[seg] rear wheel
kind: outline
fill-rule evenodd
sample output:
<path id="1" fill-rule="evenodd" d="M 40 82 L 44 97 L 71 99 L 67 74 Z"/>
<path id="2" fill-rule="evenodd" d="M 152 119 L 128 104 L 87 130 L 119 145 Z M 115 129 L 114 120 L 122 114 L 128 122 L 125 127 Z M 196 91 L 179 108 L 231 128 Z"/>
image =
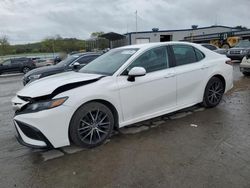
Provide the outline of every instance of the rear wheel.
<path id="1" fill-rule="evenodd" d="M 30 68 L 28 67 L 24 67 L 22 70 L 23 73 L 25 74 L 30 71 Z"/>
<path id="2" fill-rule="evenodd" d="M 224 87 L 222 80 L 216 77 L 214 77 L 210 79 L 206 86 L 202 105 L 209 108 L 217 106 L 220 102 L 224 93 L 225 88 Z"/>
<path id="3" fill-rule="evenodd" d="M 100 103 L 96 102 L 92 102 L 84 105 L 79 108 L 73 116 L 71 121 L 70 124 L 70 137 L 74 144 L 78 145 L 78 146 L 90 148 L 95 147 L 102 144 L 110 135 L 112 133 L 114 125 L 114 117 L 110 109 L 106 106 Z"/>

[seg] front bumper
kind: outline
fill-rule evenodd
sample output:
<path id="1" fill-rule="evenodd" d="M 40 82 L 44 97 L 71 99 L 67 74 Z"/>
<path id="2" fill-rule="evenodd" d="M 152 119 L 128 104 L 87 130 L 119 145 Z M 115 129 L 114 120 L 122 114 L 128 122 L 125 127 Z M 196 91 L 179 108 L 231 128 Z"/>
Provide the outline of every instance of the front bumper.
<path id="1" fill-rule="evenodd" d="M 70 145 L 68 133 L 70 121 L 74 111 L 72 108 L 64 105 L 51 109 L 32 113 L 24 113 L 16 114 L 14 118 L 14 122 L 17 132 L 17 138 L 20 143 L 27 146 L 35 148 L 56 148 L 64 146 Z"/>
<path id="2" fill-rule="evenodd" d="M 233 60 L 242 60 L 243 59 L 245 55 L 243 54 L 226 54 L 228 58 L 232 59 Z"/>
<path id="3" fill-rule="evenodd" d="M 250 73 L 250 67 L 246 68 L 248 67 L 240 67 L 240 71 L 243 72 L 245 72 Z"/>
<path id="4" fill-rule="evenodd" d="M 17 133 L 16 138 L 20 144 L 21 144 L 25 146 L 38 149 L 49 148 L 53 148 L 52 144 L 49 141 L 38 129 L 22 122 L 16 121 L 14 121 L 14 123 Z"/>
<path id="5" fill-rule="evenodd" d="M 250 64 L 249 60 L 245 60 L 247 61 L 241 63 L 240 66 L 240 71 L 243 72 L 250 72 Z"/>

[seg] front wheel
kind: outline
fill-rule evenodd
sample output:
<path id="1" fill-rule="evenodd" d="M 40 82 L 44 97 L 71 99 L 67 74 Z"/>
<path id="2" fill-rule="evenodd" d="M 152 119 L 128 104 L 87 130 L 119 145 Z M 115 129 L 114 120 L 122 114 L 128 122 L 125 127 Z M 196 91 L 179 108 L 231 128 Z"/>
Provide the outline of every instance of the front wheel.
<path id="1" fill-rule="evenodd" d="M 216 77 L 212 77 L 207 84 L 206 88 L 205 89 L 203 100 L 203 106 L 210 108 L 213 107 L 217 106 L 220 102 L 224 93 L 225 88 L 224 87 L 222 80 Z"/>
<path id="2" fill-rule="evenodd" d="M 74 114 L 70 123 L 70 137 L 74 144 L 75 144 L 82 147 L 90 148 L 95 147 L 102 144 L 110 135 L 112 133 L 114 125 L 114 117 L 111 111 L 108 107 L 101 103 L 97 102 L 90 102 L 80 107 Z"/>
<path id="3" fill-rule="evenodd" d="M 224 43 L 221 48 L 224 49 L 229 49 L 230 47 L 231 46 L 227 43 Z"/>
<path id="4" fill-rule="evenodd" d="M 24 74 L 25 74 L 30 71 L 30 68 L 28 67 L 24 67 L 22 71 Z"/>

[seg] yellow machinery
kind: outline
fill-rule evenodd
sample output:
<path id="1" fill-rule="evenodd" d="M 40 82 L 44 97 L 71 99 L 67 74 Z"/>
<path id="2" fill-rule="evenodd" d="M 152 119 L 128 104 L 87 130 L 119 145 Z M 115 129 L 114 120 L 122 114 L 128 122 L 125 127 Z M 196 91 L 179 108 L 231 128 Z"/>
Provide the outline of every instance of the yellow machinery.
<path id="1" fill-rule="evenodd" d="M 233 33 L 224 33 L 220 34 L 220 39 L 214 39 L 210 41 L 210 44 L 212 44 L 220 48 L 228 49 L 234 47 L 241 39 L 242 38 L 237 36 L 233 36 L 232 37 Z"/>

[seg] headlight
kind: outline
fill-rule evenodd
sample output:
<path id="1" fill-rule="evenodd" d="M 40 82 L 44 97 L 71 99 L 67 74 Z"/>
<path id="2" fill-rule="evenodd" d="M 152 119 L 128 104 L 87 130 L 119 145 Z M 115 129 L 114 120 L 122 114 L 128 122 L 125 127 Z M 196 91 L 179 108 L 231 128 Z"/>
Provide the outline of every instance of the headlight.
<path id="1" fill-rule="evenodd" d="M 247 54 L 249 51 L 250 50 L 241 50 L 241 54 Z"/>
<path id="2" fill-rule="evenodd" d="M 29 79 L 30 80 L 39 79 L 41 75 L 42 74 L 34 74 L 36 75 L 32 75 L 28 77 Z"/>
<path id="3" fill-rule="evenodd" d="M 62 97 L 64 98 L 59 98 L 46 101 L 41 102 L 37 102 L 29 104 L 25 110 L 27 113 L 27 111 L 31 112 L 44 110 L 54 108 L 59 106 L 63 104 L 68 98 L 69 97 Z"/>

